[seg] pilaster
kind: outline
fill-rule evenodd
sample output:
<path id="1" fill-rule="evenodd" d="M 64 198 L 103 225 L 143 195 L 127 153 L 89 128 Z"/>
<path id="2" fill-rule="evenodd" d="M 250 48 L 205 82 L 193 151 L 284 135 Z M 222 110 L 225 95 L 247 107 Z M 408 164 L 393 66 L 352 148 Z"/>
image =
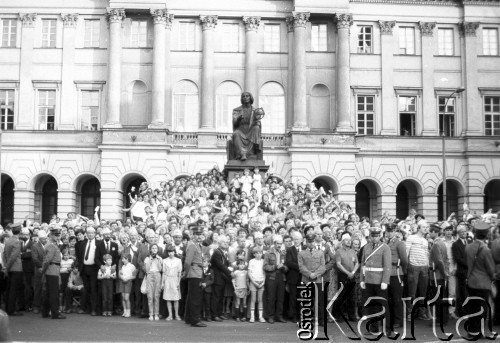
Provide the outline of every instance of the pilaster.
<path id="1" fill-rule="evenodd" d="M 61 106 L 60 117 L 58 121 L 58 129 L 65 130 L 73 130 L 79 128 L 77 121 L 77 108 L 75 105 L 77 102 L 76 90 L 74 86 L 74 74 L 75 52 L 75 46 L 76 28 L 78 20 L 78 14 L 61 14 L 64 29 L 63 34 L 63 45 L 62 68 L 61 99 Z"/>
<path id="2" fill-rule="evenodd" d="M 258 30 L 260 25 L 261 17 L 243 17 L 243 21 L 245 25 L 246 30 L 245 63 L 245 91 L 250 92 L 254 97 L 254 99 L 258 99 L 258 83 L 257 64 L 258 62 L 257 58 L 258 42 Z"/>
<path id="3" fill-rule="evenodd" d="M 423 88 L 422 95 L 423 102 L 422 121 L 421 125 L 422 129 L 422 135 L 427 136 L 434 136 L 438 135 L 438 120 L 436 117 L 436 111 L 434 89 L 434 43 L 435 41 L 433 35 L 436 24 L 435 22 L 419 22 L 419 26 L 421 34 L 422 54 L 422 84 Z"/>
<path id="4" fill-rule="evenodd" d="M 395 108 L 393 67 L 394 63 L 393 52 L 393 28 L 395 25 L 395 21 L 379 21 L 379 24 L 381 36 L 381 59 L 382 101 L 381 130 L 382 135 L 397 135 L 397 123 L 398 123 L 396 107 Z"/>
<path id="5" fill-rule="evenodd" d="M 294 53 L 293 68 L 293 102 L 294 118 L 292 130 L 295 131 L 309 131 L 307 120 L 307 91 L 306 62 L 306 27 L 311 13 L 303 12 L 293 12 L 294 41 L 293 48 Z"/>
<path id="6" fill-rule="evenodd" d="M 215 87 L 214 86 L 214 31 L 218 21 L 218 17 L 214 14 L 209 16 L 200 16 L 203 34 L 203 48 L 202 67 L 201 90 L 201 112 L 200 131 L 211 132 L 215 131 L 214 96 Z"/>
<path id="7" fill-rule="evenodd" d="M 353 132 L 354 130 L 351 118 L 350 101 L 350 59 L 349 36 L 349 29 L 353 22 L 352 14 L 344 13 L 335 15 L 335 20 L 338 34 L 337 63 L 336 69 L 337 73 L 337 123 L 336 132 Z"/>

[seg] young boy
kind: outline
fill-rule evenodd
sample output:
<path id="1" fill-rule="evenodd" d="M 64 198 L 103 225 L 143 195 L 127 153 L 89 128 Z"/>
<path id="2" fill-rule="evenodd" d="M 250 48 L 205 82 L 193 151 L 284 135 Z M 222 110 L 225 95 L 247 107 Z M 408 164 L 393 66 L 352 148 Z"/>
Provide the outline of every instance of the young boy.
<path id="1" fill-rule="evenodd" d="M 113 262 L 111 254 L 106 254 L 102 257 L 105 263 L 101 268 L 98 273 L 98 278 L 102 283 L 102 289 L 103 311 L 103 316 L 112 316 L 113 302 L 113 291 L 114 279 L 116 279 L 116 266 L 112 266 Z"/>
<path id="2" fill-rule="evenodd" d="M 208 322 L 212 321 L 211 300 L 212 289 L 211 285 L 214 283 L 214 278 L 212 270 L 207 259 L 203 259 L 202 263 L 203 271 L 203 277 L 201 282 L 201 286 L 203 291 L 202 316 L 203 320 Z"/>
<path id="3" fill-rule="evenodd" d="M 73 262 L 71 273 L 70 273 L 65 295 L 66 297 L 67 311 L 65 312 L 69 313 L 73 312 L 72 305 L 72 297 L 76 296 L 80 296 L 81 298 L 85 298 L 84 296 L 86 291 L 83 284 L 83 281 L 80 275 L 77 264 Z M 77 310 L 79 314 L 84 313 L 83 309 L 80 308 Z"/>

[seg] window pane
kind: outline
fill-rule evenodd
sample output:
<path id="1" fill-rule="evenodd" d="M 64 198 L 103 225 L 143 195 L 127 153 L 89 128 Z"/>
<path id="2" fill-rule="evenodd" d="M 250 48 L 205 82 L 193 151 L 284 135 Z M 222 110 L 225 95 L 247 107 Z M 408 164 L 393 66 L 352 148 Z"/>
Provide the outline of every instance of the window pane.
<path id="1" fill-rule="evenodd" d="M 84 47 L 99 47 L 100 27 L 100 22 L 99 20 L 95 20 L 91 19 L 93 20 L 85 20 L 85 32 Z"/>
<path id="2" fill-rule="evenodd" d="M 178 50 L 189 51 L 195 50 L 195 22 L 180 22 L 179 25 L 178 48 Z"/>
<path id="3" fill-rule="evenodd" d="M 17 19 L 3 19 L 2 22 L 2 47 L 15 47 L 16 43 L 17 31 Z"/>
<path id="4" fill-rule="evenodd" d="M 226 23 L 224 24 L 223 25 L 223 51 L 227 51 L 232 52 L 239 51 L 239 26 L 238 24 L 230 23 Z"/>
<path id="5" fill-rule="evenodd" d="M 500 135 L 500 96 L 485 96 L 484 99 L 484 107 L 485 129 L 485 135 L 493 136 Z"/>
<path id="6" fill-rule="evenodd" d="M 314 51 L 327 51 L 327 24 L 313 24 L 311 27 L 311 50 Z"/>
<path id="7" fill-rule="evenodd" d="M 438 29 L 438 51 L 439 55 L 453 55 L 453 29 Z"/>
<path id="8" fill-rule="evenodd" d="M 47 48 L 54 48 L 56 45 L 56 28 L 57 20 L 53 19 L 43 19 L 42 22 L 42 47 Z"/>
<path id="9" fill-rule="evenodd" d="M 278 24 L 268 24 L 264 25 L 264 51 L 269 52 L 279 52 L 280 50 L 280 25 Z"/>

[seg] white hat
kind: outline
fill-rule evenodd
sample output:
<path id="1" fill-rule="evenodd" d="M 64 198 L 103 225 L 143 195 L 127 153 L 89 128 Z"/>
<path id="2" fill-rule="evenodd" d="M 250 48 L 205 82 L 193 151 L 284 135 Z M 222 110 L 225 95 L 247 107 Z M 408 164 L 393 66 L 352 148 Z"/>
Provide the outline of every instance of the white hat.
<path id="1" fill-rule="evenodd" d="M 21 234 L 25 235 L 29 235 L 30 233 L 29 229 L 27 227 L 23 227 L 21 230 Z"/>
<path id="2" fill-rule="evenodd" d="M 341 238 L 342 242 L 344 239 L 351 239 L 351 235 L 347 232 L 346 232 L 342 234 Z"/>
<path id="3" fill-rule="evenodd" d="M 42 230 L 39 230 L 38 233 L 38 238 L 47 238 L 47 234 L 46 231 Z"/>

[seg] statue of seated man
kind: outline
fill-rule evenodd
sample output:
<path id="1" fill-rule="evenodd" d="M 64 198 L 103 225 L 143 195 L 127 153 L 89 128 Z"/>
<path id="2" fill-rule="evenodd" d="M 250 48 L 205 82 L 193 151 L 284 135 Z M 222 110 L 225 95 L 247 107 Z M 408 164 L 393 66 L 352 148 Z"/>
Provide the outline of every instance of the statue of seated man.
<path id="1" fill-rule="evenodd" d="M 232 150 L 229 154 L 232 159 L 237 159 L 243 161 L 252 156 L 252 159 L 256 159 L 255 155 L 259 155 L 262 151 L 261 132 L 261 120 L 264 115 L 264 111 L 261 109 L 254 109 L 252 105 L 254 101 L 252 94 L 248 92 L 243 92 L 241 95 L 241 106 L 233 109 L 233 116 Z"/>

